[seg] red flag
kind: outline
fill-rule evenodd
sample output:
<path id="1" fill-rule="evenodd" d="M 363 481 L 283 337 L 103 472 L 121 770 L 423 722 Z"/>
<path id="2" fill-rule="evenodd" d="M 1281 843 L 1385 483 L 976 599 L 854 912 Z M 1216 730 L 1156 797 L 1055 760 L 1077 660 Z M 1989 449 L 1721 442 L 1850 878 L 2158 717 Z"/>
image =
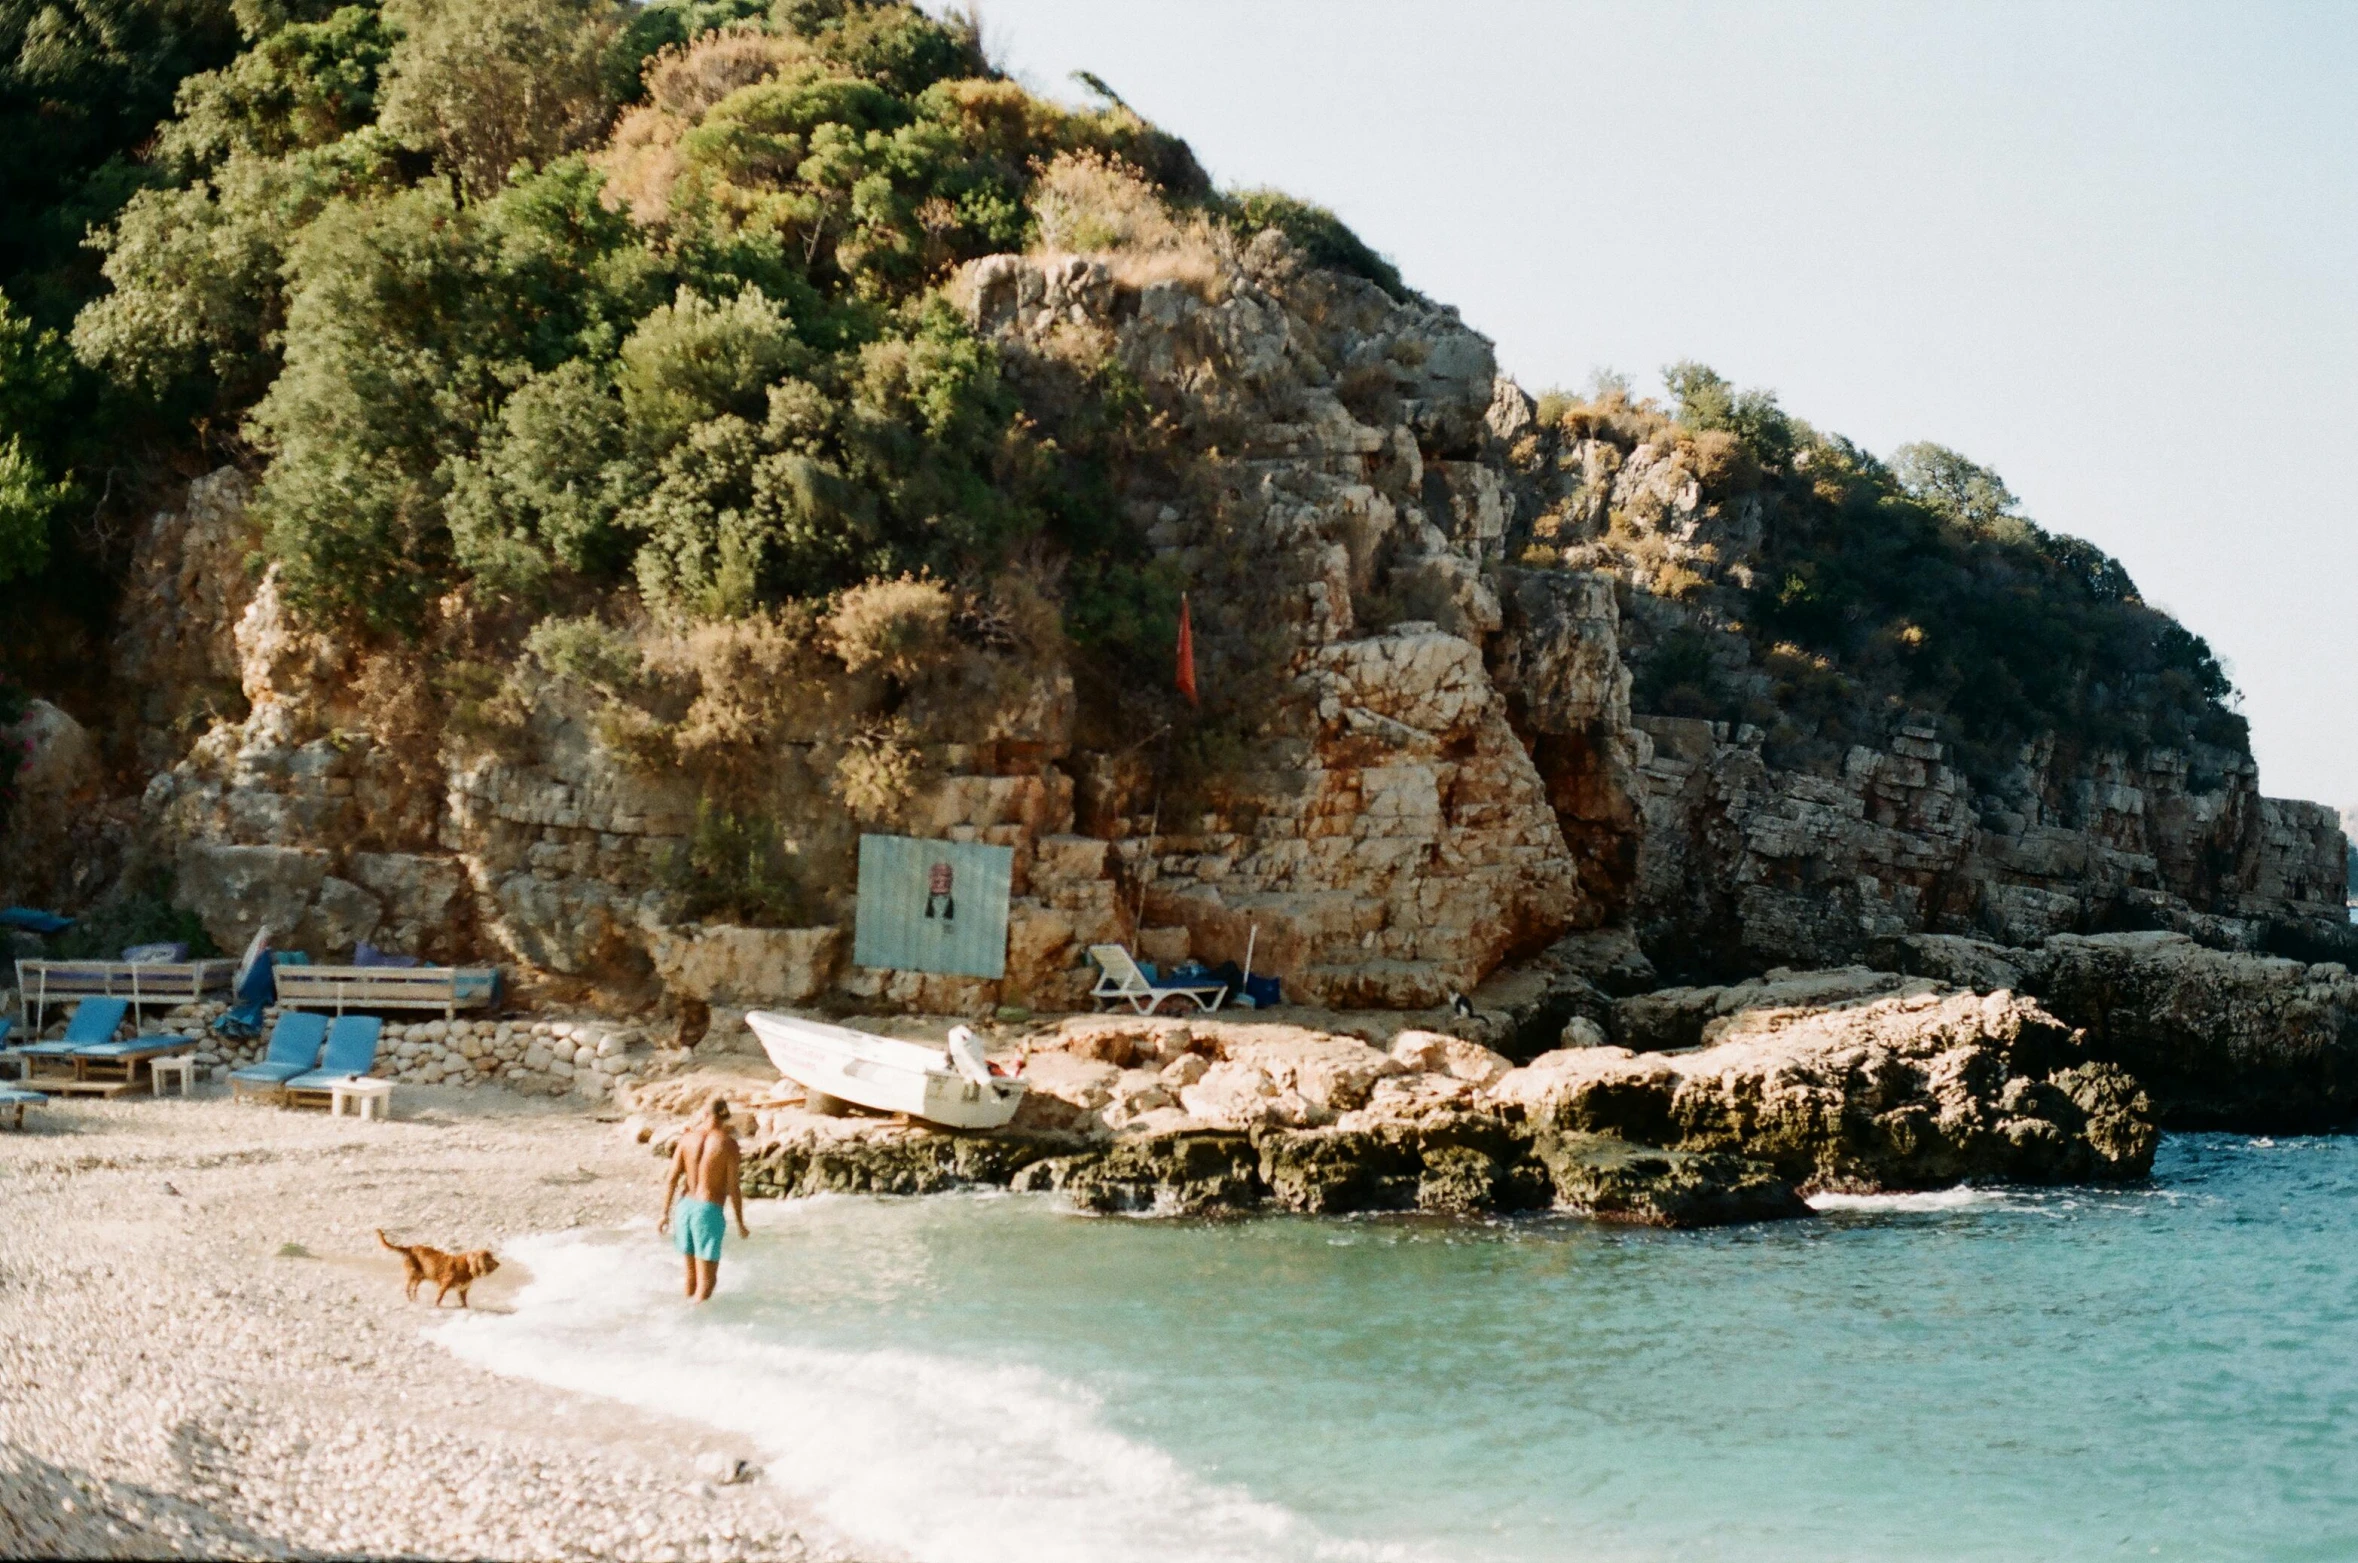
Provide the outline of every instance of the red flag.
<path id="1" fill-rule="evenodd" d="M 1175 683 L 1178 690 L 1192 707 L 1198 704 L 1192 631 L 1188 600 L 1183 592 L 1178 633 Z"/>

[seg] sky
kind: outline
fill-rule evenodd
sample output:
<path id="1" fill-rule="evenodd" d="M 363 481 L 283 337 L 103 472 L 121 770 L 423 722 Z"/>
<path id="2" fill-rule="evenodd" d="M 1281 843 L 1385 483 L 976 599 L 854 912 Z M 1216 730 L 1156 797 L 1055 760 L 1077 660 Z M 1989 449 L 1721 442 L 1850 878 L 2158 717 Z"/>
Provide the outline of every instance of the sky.
<path id="1" fill-rule="evenodd" d="M 2005 4 L 1594 3 L 1530 0 L 981 0 L 985 42 L 1002 65 L 1039 92 L 1086 102 L 1070 72 L 1092 70 L 1146 117 L 1184 138 L 1223 187 L 1276 186 L 1334 209 L 1428 296 L 1457 306 L 1526 388 L 1579 387 L 1604 366 L 1657 390 L 1661 366 L 1690 357 L 1877 452 L 1932 439 L 1997 470 L 2042 525 L 2088 538 L 2123 560 L 2144 596 L 2206 636 L 2239 685 L 2267 793 L 2358 804 L 2358 675 L 2346 613 L 2358 560 L 2358 5 Z"/>

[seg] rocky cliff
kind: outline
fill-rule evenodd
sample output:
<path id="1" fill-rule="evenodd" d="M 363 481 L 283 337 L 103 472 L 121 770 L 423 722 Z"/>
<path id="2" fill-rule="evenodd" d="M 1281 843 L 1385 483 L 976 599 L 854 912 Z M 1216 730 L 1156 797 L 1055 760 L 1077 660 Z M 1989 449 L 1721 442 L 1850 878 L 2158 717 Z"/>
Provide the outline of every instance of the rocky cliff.
<path id="1" fill-rule="evenodd" d="M 1647 709 L 1646 670 L 1675 636 L 1710 630 L 1720 686 L 1782 691 L 1694 583 L 1742 579 L 1773 518 L 1756 499 L 1721 498 L 1677 442 L 1549 444 L 1548 482 L 1533 478 L 1534 400 L 1497 376 L 1491 345 L 1447 309 L 1315 266 L 1273 229 L 1200 275 L 1144 281 L 1093 255 L 994 255 L 966 267 L 956 296 L 1016 379 L 1048 384 L 1076 363 L 1115 364 L 1152 409 L 1160 445 L 1115 498 L 1159 570 L 1189 588 L 1208 684 L 1192 771 L 1155 763 L 1156 729 L 1122 731 L 1077 695 L 1070 647 L 1007 628 L 1018 612 L 961 607 L 955 654 L 921 674 L 889 679 L 786 631 L 636 632 L 629 677 L 604 682 L 525 651 L 516 628 L 452 595 L 417 641 L 366 641 L 326 633 L 291 614 L 274 570 L 256 572 L 245 477 L 230 469 L 199 480 L 140 537 L 114 648 L 112 710 L 37 708 L 13 736 L 32 750 L 0 864 L 0 896 L 85 904 L 125 871 L 169 868 L 175 896 L 229 949 L 266 921 L 294 943 L 339 956 L 359 939 L 438 958 L 490 959 L 590 997 L 974 1010 L 1075 1003 L 1087 943 L 1121 938 L 1163 956 L 1253 960 L 1301 1002 L 1338 1007 L 1425 1009 L 1576 930 L 1625 926 L 1666 974 L 1727 977 L 1780 964 L 1831 964 L 1910 934 L 1965 935 L 2011 945 L 2120 928 L 2171 928 L 2222 950 L 2340 937 L 2345 846 L 2332 810 L 2262 797 L 2248 759 L 2195 741 L 2128 752 L 2036 739 L 1966 767 L 1943 723 L 1899 704 L 1857 742 L 1796 744 L 1755 723 Z M 1017 856 L 1008 977 L 997 983 L 861 971 L 846 963 L 852 846 L 861 827 L 1007 844 Z M 796 891 L 759 916 L 702 913 L 686 872 L 716 799 L 755 800 L 789 846 Z M 634 736 L 661 722 L 673 745 L 652 763 Z M 890 796 L 865 800 L 844 778 L 874 773 Z M 710 765 L 677 764 L 692 729 Z"/>

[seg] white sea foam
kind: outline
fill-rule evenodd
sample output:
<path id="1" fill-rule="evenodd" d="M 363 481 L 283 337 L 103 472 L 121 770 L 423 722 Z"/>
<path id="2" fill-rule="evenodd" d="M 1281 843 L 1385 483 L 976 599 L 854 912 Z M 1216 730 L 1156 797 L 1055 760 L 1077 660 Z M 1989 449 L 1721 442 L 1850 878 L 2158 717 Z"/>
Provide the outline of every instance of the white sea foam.
<path id="1" fill-rule="evenodd" d="M 1820 1193 L 1808 1197 L 1807 1202 L 1813 1210 L 1821 1212 L 1939 1211 L 2009 1203 L 2007 1195 L 2001 1191 L 1960 1186 L 1948 1189 L 1922 1192 L 1864 1194 Z"/>
<path id="2" fill-rule="evenodd" d="M 559 1235 L 511 1245 L 533 1274 L 512 1315 L 455 1318 L 437 1333 L 448 1350 L 489 1369 L 724 1427 L 751 1437 L 769 1454 L 769 1477 L 808 1501 L 825 1522 L 852 1540 L 934 1563 L 1266 1563 L 1276 1560 L 1404 1557 L 1406 1553 L 1333 1540 L 1282 1508 L 1193 1475 L 1167 1454 L 1112 1429 L 1086 1390 L 1024 1365 L 961 1360 L 903 1350 L 841 1351 L 766 1339 L 759 1326 L 684 1309 L 673 1292 L 677 1274 L 655 1246 Z"/>

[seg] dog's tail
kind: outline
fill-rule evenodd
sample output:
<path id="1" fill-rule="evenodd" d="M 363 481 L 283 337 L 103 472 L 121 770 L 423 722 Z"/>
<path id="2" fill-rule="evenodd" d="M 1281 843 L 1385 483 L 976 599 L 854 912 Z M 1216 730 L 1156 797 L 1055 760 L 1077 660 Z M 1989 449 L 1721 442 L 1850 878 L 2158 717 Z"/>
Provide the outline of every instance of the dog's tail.
<path id="1" fill-rule="evenodd" d="M 406 1246 L 392 1243 L 382 1229 L 376 1229 L 376 1235 L 382 1245 L 391 1250 L 399 1252 L 407 1252 Z"/>

